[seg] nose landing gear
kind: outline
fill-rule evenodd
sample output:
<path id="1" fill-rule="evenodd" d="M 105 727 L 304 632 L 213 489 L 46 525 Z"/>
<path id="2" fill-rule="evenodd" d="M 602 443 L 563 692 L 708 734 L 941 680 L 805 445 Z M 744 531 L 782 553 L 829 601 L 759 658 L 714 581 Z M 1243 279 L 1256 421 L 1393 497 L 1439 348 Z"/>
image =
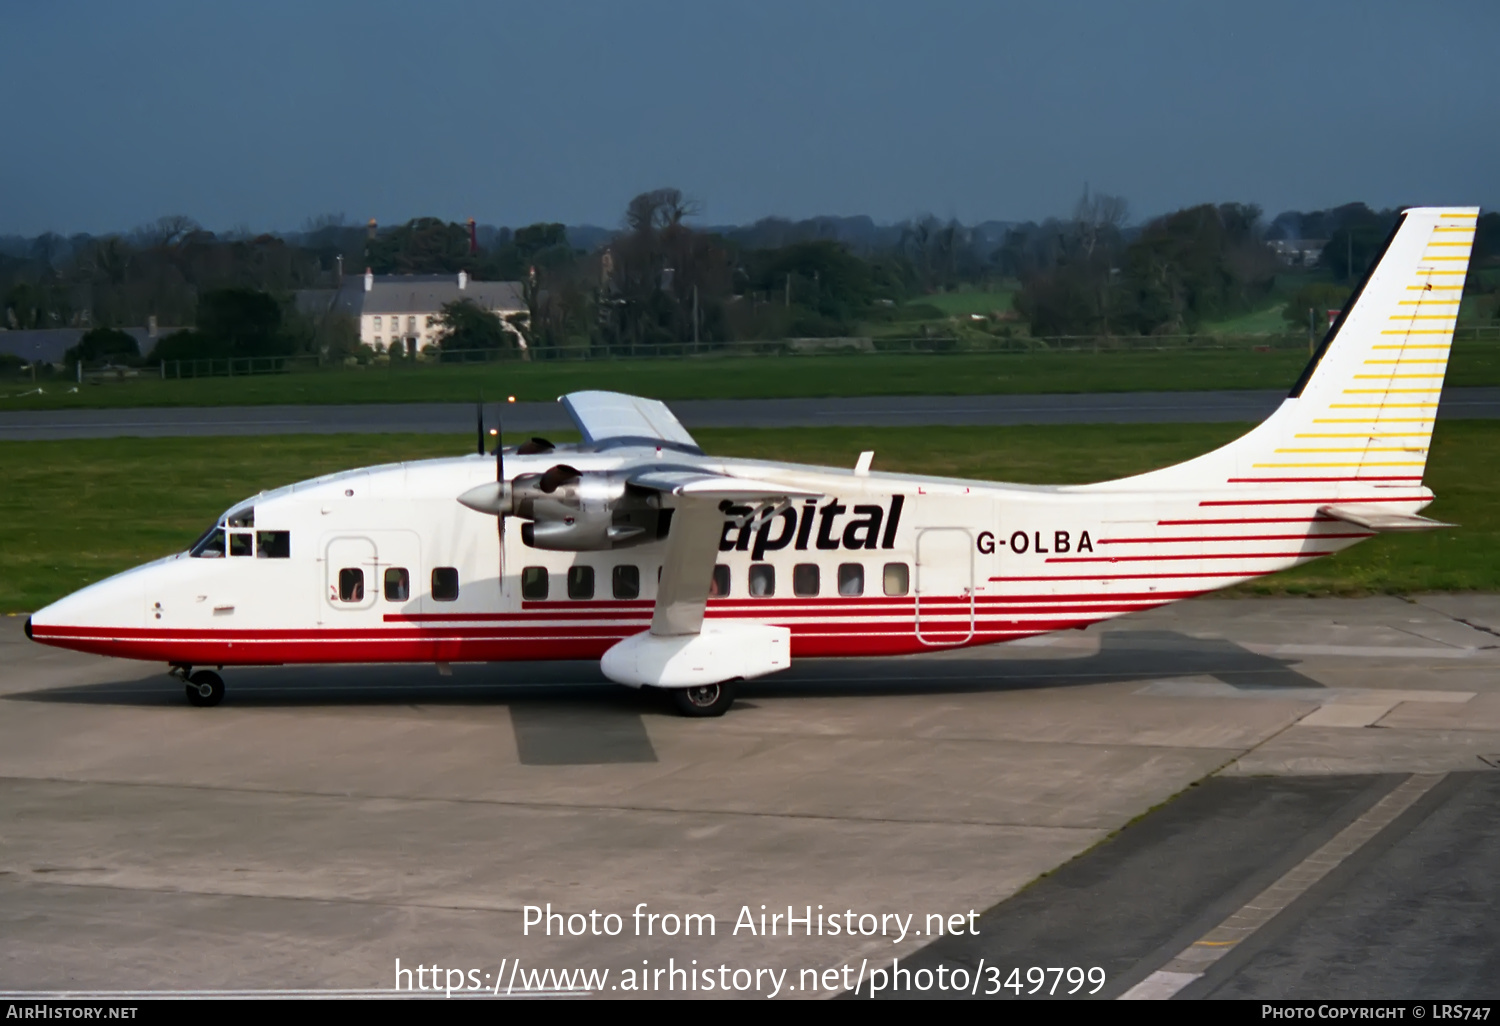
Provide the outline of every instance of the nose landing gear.
<path id="1" fill-rule="evenodd" d="M 225 687 L 222 678 L 215 672 L 203 670 L 194 673 L 189 666 L 175 665 L 171 669 L 171 674 L 184 681 L 186 698 L 190 704 L 196 707 L 210 707 L 218 705 L 224 697 Z"/>

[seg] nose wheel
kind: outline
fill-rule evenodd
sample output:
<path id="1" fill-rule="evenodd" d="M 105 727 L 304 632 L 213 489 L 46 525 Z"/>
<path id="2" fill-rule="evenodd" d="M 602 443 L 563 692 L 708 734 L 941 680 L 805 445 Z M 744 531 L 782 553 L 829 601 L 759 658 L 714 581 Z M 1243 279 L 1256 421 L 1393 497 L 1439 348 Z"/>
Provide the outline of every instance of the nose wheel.
<path id="1" fill-rule="evenodd" d="M 735 685 L 731 680 L 726 682 L 683 688 L 675 688 L 671 690 L 674 702 L 680 714 L 690 717 L 711 717 L 722 716 L 733 703 L 735 696 Z"/>
<path id="2" fill-rule="evenodd" d="M 197 707 L 210 707 L 218 705 L 224 697 L 225 689 L 223 680 L 217 673 L 205 670 L 193 673 L 187 679 L 185 686 L 186 697 L 190 704 Z"/>

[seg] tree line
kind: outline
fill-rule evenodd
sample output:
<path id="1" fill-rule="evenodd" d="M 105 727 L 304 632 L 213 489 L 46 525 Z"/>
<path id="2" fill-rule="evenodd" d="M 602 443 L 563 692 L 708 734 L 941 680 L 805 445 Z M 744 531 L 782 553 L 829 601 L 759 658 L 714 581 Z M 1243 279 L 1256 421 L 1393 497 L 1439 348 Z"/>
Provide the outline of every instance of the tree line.
<path id="1" fill-rule="evenodd" d="M 475 279 L 520 281 L 527 311 L 508 325 L 490 324 L 464 308 L 444 311 L 452 346 L 524 345 L 534 355 L 560 347 L 602 346 L 644 353 L 687 342 L 710 346 L 745 340 L 843 336 L 869 332 L 930 331 L 944 316 L 928 297 L 958 289 L 1014 293 L 1014 313 L 950 327 L 1037 336 L 1166 334 L 1198 331 L 1204 324 L 1262 308 L 1273 293 L 1284 296 L 1288 326 L 1304 325 L 1307 310 L 1336 306 L 1378 251 L 1398 212 L 1354 204 L 1318 211 L 1284 213 L 1268 221 L 1254 204 L 1200 204 L 1132 225 L 1124 198 L 1085 190 L 1069 216 L 1038 222 L 964 224 L 927 217 L 883 227 L 866 218 L 765 219 L 747 226 L 700 226 L 700 210 L 678 188 L 662 188 L 633 197 L 614 231 L 541 223 L 512 229 L 420 218 L 381 231 L 325 216 L 284 234 L 212 233 L 186 216 L 167 217 L 126 235 L 0 237 L 0 300 L 4 328 L 93 327 L 79 357 L 129 356 L 135 340 L 116 329 L 148 324 L 192 329 L 161 340 L 151 357 L 322 354 L 342 359 L 361 350 L 353 323 L 309 315 L 293 300 L 299 290 L 333 288 L 341 274 L 467 273 Z M 1484 317 L 1493 317 L 1500 288 L 1500 214 L 1482 216 L 1468 287 Z M 1274 246 L 1300 239 L 1324 243 L 1314 262 L 1290 266 Z"/>

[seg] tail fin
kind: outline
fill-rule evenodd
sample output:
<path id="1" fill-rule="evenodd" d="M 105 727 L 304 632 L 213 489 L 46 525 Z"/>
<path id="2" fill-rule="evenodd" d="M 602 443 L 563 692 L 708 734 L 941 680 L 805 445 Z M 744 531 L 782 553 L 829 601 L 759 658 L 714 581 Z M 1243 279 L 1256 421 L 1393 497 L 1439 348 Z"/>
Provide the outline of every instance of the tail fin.
<path id="1" fill-rule="evenodd" d="M 1424 471 L 1477 221 L 1478 208 L 1414 208 L 1404 211 L 1379 254 L 1283 404 L 1260 426 L 1228 445 L 1183 464 L 1096 487 L 1202 488 L 1223 485 L 1251 487 L 1317 482 L 1328 488 L 1350 482 L 1419 487 Z"/>

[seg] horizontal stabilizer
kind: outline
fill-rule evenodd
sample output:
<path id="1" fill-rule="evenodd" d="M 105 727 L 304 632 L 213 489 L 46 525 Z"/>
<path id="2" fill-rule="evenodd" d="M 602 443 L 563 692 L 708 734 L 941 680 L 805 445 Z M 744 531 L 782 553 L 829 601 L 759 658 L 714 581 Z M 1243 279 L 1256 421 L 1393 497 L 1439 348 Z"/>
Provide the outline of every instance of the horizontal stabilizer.
<path id="1" fill-rule="evenodd" d="M 1412 531 L 1454 527 L 1458 525 L 1438 521 L 1418 515 L 1393 512 L 1374 505 L 1364 504 L 1325 505 L 1319 508 L 1319 514 L 1332 517 L 1373 531 Z"/>
<path id="2" fill-rule="evenodd" d="M 693 470 L 652 470 L 648 469 L 629 474 L 630 484 L 672 495 L 743 501 L 765 500 L 787 498 L 820 498 L 822 493 L 803 490 L 769 482 Z"/>

